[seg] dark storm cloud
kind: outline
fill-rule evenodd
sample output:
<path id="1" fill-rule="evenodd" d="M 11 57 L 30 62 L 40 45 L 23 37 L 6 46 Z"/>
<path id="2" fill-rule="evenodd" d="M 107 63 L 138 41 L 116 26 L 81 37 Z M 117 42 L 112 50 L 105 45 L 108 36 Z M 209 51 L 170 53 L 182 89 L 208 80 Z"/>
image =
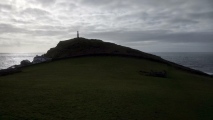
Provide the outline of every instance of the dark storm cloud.
<path id="1" fill-rule="evenodd" d="M 28 43 L 37 43 L 38 38 L 39 40 L 44 42 L 54 38 L 60 40 L 75 37 L 76 30 L 80 30 L 80 35 L 84 37 L 96 38 L 128 45 L 139 43 L 147 43 L 151 44 L 162 43 L 164 47 L 168 44 L 168 52 L 175 44 L 186 44 L 189 46 L 195 44 L 197 45 L 202 44 L 209 46 L 209 44 L 213 44 L 212 33 L 213 35 L 213 0 L 78 0 L 74 1 L 68 0 L 17 0 L 14 4 L 9 1 L 0 1 L 0 38 L 5 39 L 12 41 L 14 37 L 20 36 L 20 40 L 27 41 L 31 41 Z M 0 44 L 9 44 L 5 41 Z M 12 36 L 6 36 L 8 32 Z M 37 37 L 37 40 L 31 39 Z"/>
<path id="2" fill-rule="evenodd" d="M 211 11 L 206 12 L 202 12 L 198 13 L 200 12 L 194 13 L 189 14 L 189 16 L 193 19 L 211 19 L 213 22 L 213 10 Z"/>
<path id="3" fill-rule="evenodd" d="M 177 18 L 175 18 L 168 21 L 172 23 L 170 24 L 175 24 L 179 23 L 186 24 L 193 24 L 200 23 L 198 21 L 191 19 Z"/>
<path id="4" fill-rule="evenodd" d="M 182 33 L 175 33 L 163 35 L 158 39 L 164 41 L 169 42 L 180 43 L 178 42 L 187 43 L 195 43 L 193 42 L 202 43 L 213 43 L 213 36 L 212 38 L 213 32 L 187 32 L 187 33 L 186 32 Z"/>
<path id="5" fill-rule="evenodd" d="M 163 30 L 154 31 L 156 30 L 152 31 L 132 31 L 128 32 L 124 31 L 115 31 L 99 33 L 95 33 L 87 34 L 87 36 L 92 37 L 97 36 L 95 37 L 104 38 L 111 41 L 112 40 L 116 40 L 122 42 L 130 42 L 149 41 L 154 41 L 172 43 L 191 43 L 195 42 L 200 43 L 213 43 L 213 36 L 212 38 L 213 32 L 197 32 L 171 33 L 169 31 Z"/>
<path id="6" fill-rule="evenodd" d="M 122 1 L 118 0 L 112 4 L 106 4 L 105 1 L 96 3 L 91 2 L 87 4 L 88 0 L 84 0 L 85 4 L 94 5 L 101 5 L 105 4 L 111 10 L 115 9 L 124 8 L 127 10 L 127 14 L 123 14 L 118 16 L 115 16 L 115 20 L 120 21 L 129 20 L 129 22 L 134 21 L 140 23 L 144 23 L 151 26 L 155 25 L 159 25 L 163 24 L 161 28 L 156 28 L 156 30 L 149 30 L 143 31 L 145 30 L 130 31 L 122 29 L 117 31 L 103 32 L 89 34 L 87 35 L 92 37 L 96 36 L 100 38 L 104 38 L 110 40 L 118 40 L 126 42 L 145 41 L 156 41 L 174 43 L 193 43 L 195 42 L 200 43 L 204 43 L 213 42 L 212 36 L 213 32 L 212 24 L 207 22 L 207 23 L 203 22 L 206 20 L 213 20 L 213 10 L 212 5 L 213 1 L 209 0 L 200 1 L 198 0 L 172 0 L 174 1 L 169 0 L 165 0 L 161 1 L 157 0 L 140 0 Z M 128 9 L 136 8 L 140 8 L 143 10 L 133 11 L 128 11 Z M 201 24 L 209 24 L 206 29 Z M 199 30 L 201 27 L 205 31 Z M 146 8 L 144 11 L 143 7 Z M 148 10 L 150 6 L 150 10 Z"/>

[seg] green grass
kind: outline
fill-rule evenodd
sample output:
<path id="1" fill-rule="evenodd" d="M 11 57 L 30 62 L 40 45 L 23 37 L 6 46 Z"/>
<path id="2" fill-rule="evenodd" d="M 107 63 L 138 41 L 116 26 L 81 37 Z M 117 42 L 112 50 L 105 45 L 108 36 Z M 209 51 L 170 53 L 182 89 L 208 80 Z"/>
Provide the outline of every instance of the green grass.
<path id="1" fill-rule="evenodd" d="M 50 120 L 67 119 L 74 120 L 72 119 L 101 120 L 140 120 L 144 119 L 165 120 L 185 119 L 190 120 L 213 120 L 213 79 L 208 77 L 201 76 L 184 72 L 163 64 L 148 61 L 141 59 L 118 57 L 98 57 L 89 57 L 75 58 L 57 61 L 49 63 L 41 64 L 29 67 L 23 69 L 23 72 L 17 74 L 1 77 L 0 78 L 0 119 L 4 120 L 11 119 L 45 119 Z M 161 78 L 148 76 L 144 76 L 139 73 L 140 70 L 166 70 L 168 73 L 168 78 Z"/>

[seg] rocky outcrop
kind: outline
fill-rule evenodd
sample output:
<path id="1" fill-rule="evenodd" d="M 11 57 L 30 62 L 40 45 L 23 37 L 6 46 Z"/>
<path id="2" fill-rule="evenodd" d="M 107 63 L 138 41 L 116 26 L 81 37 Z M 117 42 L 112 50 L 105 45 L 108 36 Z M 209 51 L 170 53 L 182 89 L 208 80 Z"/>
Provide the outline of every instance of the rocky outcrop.
<path id="1" fill-rule="evenodd" d="M 43 57 L 45 56 L 40 56 L 36 55 L 33 60 L 32 63 L 35 64 L 44 62 L 51 61 L 51 58 Z"/>
<path id="2" fill-rule="evenodd" d="M 33 64 L 28 60 L 22 60 L 20 64 L 22 66 L 27 66 Z"/>

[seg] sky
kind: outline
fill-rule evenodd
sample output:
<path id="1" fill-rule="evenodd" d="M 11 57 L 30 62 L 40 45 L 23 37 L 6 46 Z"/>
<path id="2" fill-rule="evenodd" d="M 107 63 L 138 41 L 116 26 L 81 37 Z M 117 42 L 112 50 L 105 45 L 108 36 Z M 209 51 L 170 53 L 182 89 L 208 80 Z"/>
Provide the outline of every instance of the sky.
<path id="1" fill-rule="evenodd" d="M 44 53 L 51 48 L 56 46 L 59 41 L 67 40 L 76 37 L 76 31 L 79 31 L 81 37 L 97 39 L 130 47 L 146 52 L 213 52 L 213 0 L 0 0 L 0 53 L 26 53 L 39 52 Z"/>

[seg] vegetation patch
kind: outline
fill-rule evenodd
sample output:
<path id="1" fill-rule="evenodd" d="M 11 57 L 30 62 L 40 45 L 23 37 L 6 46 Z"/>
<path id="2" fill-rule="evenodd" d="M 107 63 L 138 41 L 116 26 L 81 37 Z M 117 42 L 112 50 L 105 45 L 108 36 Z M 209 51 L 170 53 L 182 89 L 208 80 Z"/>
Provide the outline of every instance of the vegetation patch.
<path id="1" fill-rule="evenodd" d="M 165 70 L 161 71 L 149 70 L 151 71 L 142 71 L 142 70 L 138 72 L 142 75 L 157 77 L 161 77 L 166 78 L 167 76 L 167 72 Z"/>

